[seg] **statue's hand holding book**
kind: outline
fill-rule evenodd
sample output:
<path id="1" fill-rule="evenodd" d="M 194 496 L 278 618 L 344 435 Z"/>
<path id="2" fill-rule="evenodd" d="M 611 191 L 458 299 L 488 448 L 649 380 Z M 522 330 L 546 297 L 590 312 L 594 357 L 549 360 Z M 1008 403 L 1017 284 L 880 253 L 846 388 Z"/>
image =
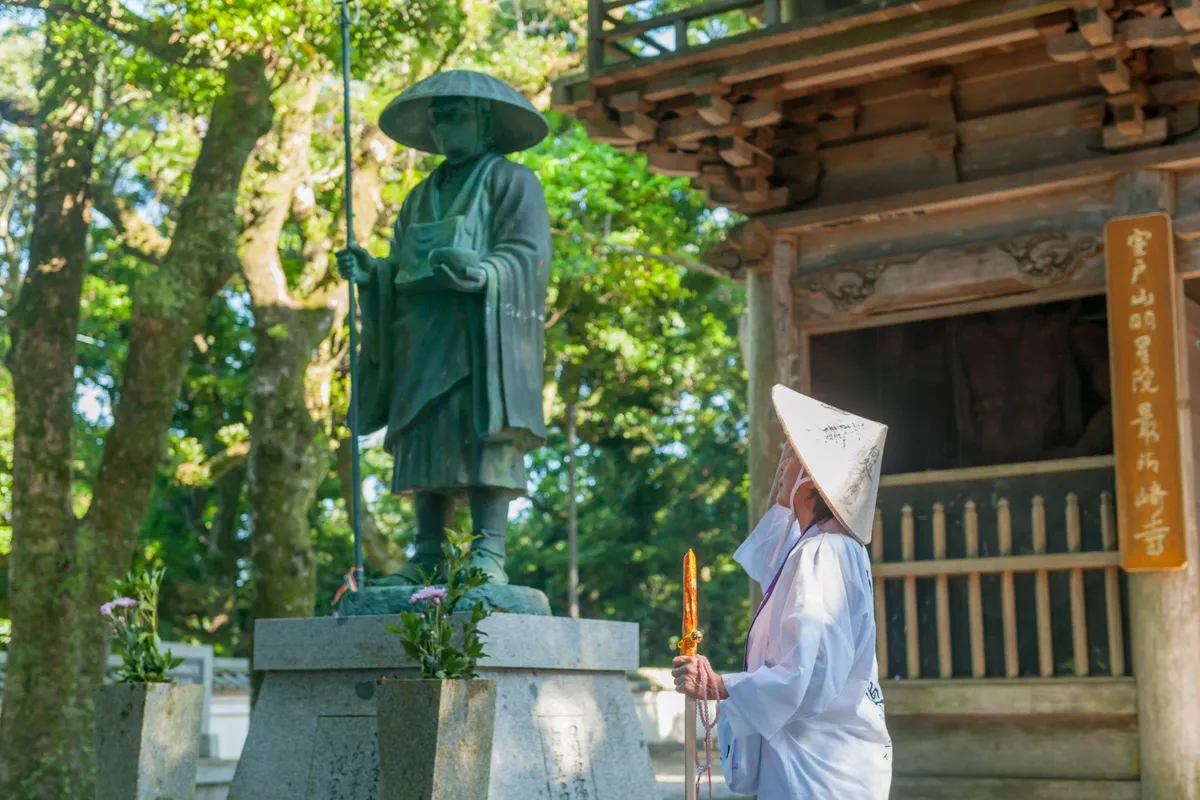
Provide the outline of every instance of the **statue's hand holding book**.
<path id="1" fill-rule="evenodd" d="M 447 247 L 434 250 L 429 254 L 429 262 L 432 273 L 432 278 L 438 288 L 469 292 L 482 290 L 486 281 L 486 273 L 479 267 L 479 255 L 473 250 L 455 247 Z"/>

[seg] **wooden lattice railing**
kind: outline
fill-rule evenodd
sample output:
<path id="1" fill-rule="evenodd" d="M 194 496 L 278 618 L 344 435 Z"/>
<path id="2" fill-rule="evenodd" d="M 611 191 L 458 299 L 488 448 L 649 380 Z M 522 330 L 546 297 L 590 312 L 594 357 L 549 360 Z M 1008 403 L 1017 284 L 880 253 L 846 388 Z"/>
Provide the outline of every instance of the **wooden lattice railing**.
<path id="1" fill-rule="evenodd" d="M 715 0 L 678 7 L 680 3 L 661 2 L 657 0 L 589 0 L 589 69 L 595 71 L 610 63 L 658 57 L 685 52 L 695 46 L 726 38 L 730 38 L 776 24 L 780 21 L 780 0 Z"/>
<path id="2" fill-rule="evenodd" d="M 1111 488 L 1096 492 L 1097 473 L 1104 473 L 1104 460 L 1090 459 L 1090 502 L 1086 508 L 1074 491 L 1056 496 L 1026 493 L 1019 506 L 1001 493 L 1033 484 L 1018 473 L 979 478 L 966 469 L 957 484 L 949 477 L 943 491 L 954 496 L 954 515 L 943 502 L 896 507 L 895 498 L 904 492 L 903 481 L 888 488 L 893 502 L 889 528 L 883 508 L 877 511 L 872 549 L 878 661 L 885 676 L 896 678 L 988 677 L 1126 675 L 1126 659 L 1121 580 Z M 988 552 L 981 549 L 981 520 L 988 527 Z M 917 560 L 919 517 L 925 558 Z M 1071 481 L 1066 468 L 1056 477 L 1060 485 Z M 1014 548 L 1014 531 L 1019 529 L 1022 552 Z M 986 511 L 975 498 L 989 494 Z M 948 542 L 962 556 L 948 557 Z M 1048 509 L 1053 512 L 1054 530 L 1047 522 Z M 986 630 L 985 617 L 992 621 L 991 631 Z M 1016 514 L 1026 516 L 1014 527 Z M 1047 548 L 1053 538 L 1057 553 Z M 947 535 L 952 526 L 957 542 Z M 923 486 L 927 498 L 933 487 Z M 885 561 L 885 548 L 893 555 Z"/>

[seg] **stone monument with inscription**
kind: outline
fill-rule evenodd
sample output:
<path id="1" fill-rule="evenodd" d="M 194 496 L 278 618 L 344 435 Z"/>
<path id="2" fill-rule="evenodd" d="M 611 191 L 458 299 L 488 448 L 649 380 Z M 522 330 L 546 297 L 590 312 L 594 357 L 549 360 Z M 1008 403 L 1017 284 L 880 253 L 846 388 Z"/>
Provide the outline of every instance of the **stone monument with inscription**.
<path id="1" fill-rule="evenodd" d="M 498 613 L 483 622 L 488 656 L 479 663 L 479 677 L 499 682 L 489 796 L 478 800 L 654 800 L 658 792 L 650 757 L 636 713 L 626 674 L 638 667 L 638 626 L 628 623 Z M 229 796 L 230 800 L 375 800 L 378 796 L 378 754 L 374 694 L 378 676 L 420 674 L 415 664 L 407 659 L 397 638 L 385 631 L 393 616 L 259 621 L 256 628 L 254 666 L 266 674 Z"/>
<path id="2" fill-rule="evenodd" d="M 379 759 L 373 688 L 382 675 L 420 674 L 387 630 L 424 576 L 438 576 L 448 515 L 460 501 L 470 507 L 474 535 L 472 564 L 487 573 L 490 583 L 467 597 L 500 612 L 484 621 L 486 657 L 479 662 L 479 676 L 499 682 L 489 797 L 470 800 L 652 800 L 658 789 L 625 674 L 639 666 L 637 624 L 552 617 L 545 595 L 533 588 L 510 586 L 504 569 L 509 502 L 526 491 L 524 456 L 546 436 L 542 410 L 544 309 L 551 257 L 549 220 L 543 190 L 534 173 L 504 156 L 537 144 L 549 130 L 544 118 L 514 89 L 481 73 L 450 71 L 415 85 L 390 103 L 379 122 L 384 133 L 410 148 L 446 155 L 445 161 L 407 197 L 395 226 L 388 256 L 376 259 L 357 246 L 338 252 L 339 269 L 362 290 L 363 334 L 356 389 L 360 435 L 386 428 L 385 445 L 394 457 L 392 491 L 413 497 L 417 518 L 414 557 L 404 572 L 343 597 L 336 618 L 257 621 L 253 667 L 265 676 L 229 796 L 231 800 L 377 800 Z"/>

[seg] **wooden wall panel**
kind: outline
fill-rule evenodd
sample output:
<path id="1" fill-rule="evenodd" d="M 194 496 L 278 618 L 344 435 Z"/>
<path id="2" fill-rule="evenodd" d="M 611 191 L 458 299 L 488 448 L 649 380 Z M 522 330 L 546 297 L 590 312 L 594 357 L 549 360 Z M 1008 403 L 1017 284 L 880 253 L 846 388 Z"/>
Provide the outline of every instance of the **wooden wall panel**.
<path id="1" fill-rule="evenodd" d="M 1016 800 L 1142 800 L 1141 785 L 1137 780 L 1117 781 L 1001 779 L 977 778 L 909 777 L 899 776 L 893 780 L 890 800 Z"/>
<path id="2" fill-rule="evenodd" d="M 910 717 L 891 717 L 888 721 L 894 747 L 894 773 L 898 776 L 1096 780 L 1131 780 L 1137 777 L 1138 738 L 1136 717 L 1084 718 L 1056 721 L 1037 721 L 1031 718 L 1012 720 L 998 718 L 955 721 Z"/>

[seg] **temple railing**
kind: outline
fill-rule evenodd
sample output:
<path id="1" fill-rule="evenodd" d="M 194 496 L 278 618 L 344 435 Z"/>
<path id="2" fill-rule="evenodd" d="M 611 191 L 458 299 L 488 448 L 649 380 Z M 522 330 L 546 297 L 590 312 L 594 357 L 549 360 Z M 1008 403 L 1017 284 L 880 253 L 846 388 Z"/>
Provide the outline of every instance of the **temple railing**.
<path id="1" fill-rule="evenodd" d="M 689 0 L 589 0 L 589 70 L 596 71 L 610 64 L 636 60 L 654 59 L 667 55 L 684 53 L 697 46 L 739 36 L 780 23 L 780 0 L 712 0 L 698 3 Z"/>
<path id="2" fill-rule="evenodd" d="M 883 477 L 871 548 L 877 623 L 877 654 L 883 678 L 914 679 L 1126 676 L 1127 670 L 1123 575 L 1120 570 L 1113 497 L 1113 459 L 1101 457 Z"/>
<path id="3" fill-rule="evenodd" d="M 661 61 L 683 59 L 687 64 L 758 52 L 765 48 L 788 48 L 819 37 L 843 33 L 860 26 L 924 14 L 933 10 L 965 3 L 971 0 L 931 0 L 917 5 L 908 0 L 588 0 L 588 75 L 575 76 L 571 83 L 602 75 L 612 75 Z"/>

